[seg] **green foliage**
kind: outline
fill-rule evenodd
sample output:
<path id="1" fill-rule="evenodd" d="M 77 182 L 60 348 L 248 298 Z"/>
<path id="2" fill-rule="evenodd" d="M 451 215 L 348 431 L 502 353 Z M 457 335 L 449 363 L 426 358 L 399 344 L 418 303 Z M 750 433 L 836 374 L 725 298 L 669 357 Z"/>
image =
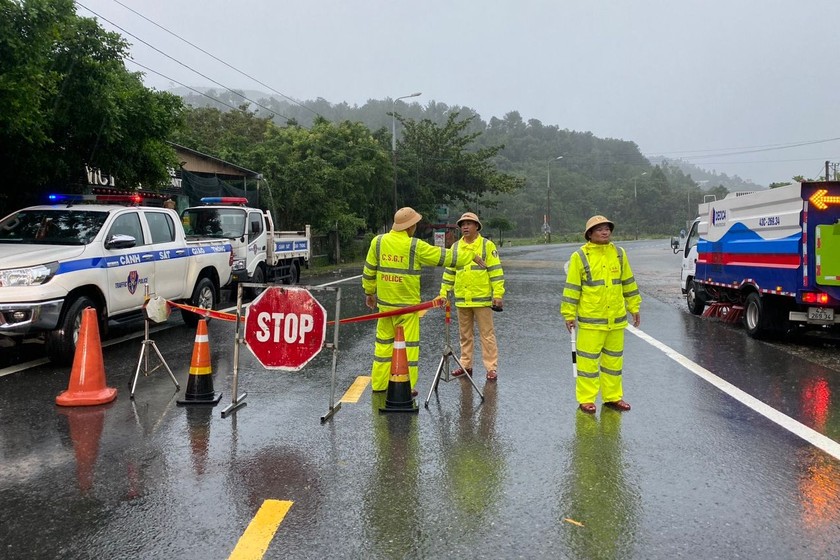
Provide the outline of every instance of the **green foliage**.
<path id="1" fill-rule="evenodd" d="M 469 128 L 475 119 L 475 114 L 459 121 L 459 112 L 451 112 L 442 126 L 429 119 L 417 121 L 396 115 L 404 130 L 403 136 L 397 144 L 398 180 L 397 184 L 398 206 L 411 206 L 421 212 L 431 212 L 436 205 L 445 204 L 460 206 L 472 206 L 485 195 L 513 192 L 522 186 L 522 182 L 512 175 L 500 172 L 492 160 L 503 149 L 503 145 L 476 147 L 476 139 L 481 135 L 481 131 L 469 132 Z"/>
<path id="2" fill-rule="evenodd" d="M 336 124 L 318 118 L 310 130 L 296 125 L 283 127 L 244 111 L 227 114 L 211 108 L 189 110 L 185 122 L 197 124 L 177 138 L 214 155 L 223 154 L 238 164 L 260 171 L 264 175 L 266 190 L 261 198 L 274 215 L 278 224 L 285 229 L 299 228 L 308 223 L 321 232 L 337 232 L 342 242 L 354 237 L 361 231 L 379 228 L 389 213 L 389 201 L 391 165 L 381 137 L 377 138 L 363 125 L 347 121 Z"/>
<path id="3" fill-rule="evenodd" d="M 346 122 L 335 125 L 324 120 L 317 120 L 311 131 L 298 127 L 274 128 L 262 146 L 262 153 L 275 152 L 274 156 L 267 160 L 266 171 L 273 177 L 272 190 L 274 200 L 278 201 L 278 214 L 286 223 L 302 218 L 324 231 L 337 229 L 343 239 L 354 236 L 359 230 L 374 229 L 382 222 L 381 208 L 391 206 L 385 202 L 390 168 L 386 152 L 363 125 Z M 369 201 L 381 201 L 379 208 L 372 206 Z"/>
<path id="4" fill-rule="evenodd" d="M 178 124 L 182 103 L 179 97 L 146 89 L 139 74 L 128 72 L 122 63 L 128 46 L 119 35 L 105 31 L 92 19 L 77 17 L 72 0 L 0 0 L 0 164 L 8 175 L 14 178 L 15 188 L 5 191 L 3 205 L 8 210 L 35 200 L 45 187 L 61 187 L 82 182 L 87 164 L 117 177 L 121 185 L 157 185 L 168 178 L 167 166 L 174 164 L 174 153 L 164 142 Z"/>

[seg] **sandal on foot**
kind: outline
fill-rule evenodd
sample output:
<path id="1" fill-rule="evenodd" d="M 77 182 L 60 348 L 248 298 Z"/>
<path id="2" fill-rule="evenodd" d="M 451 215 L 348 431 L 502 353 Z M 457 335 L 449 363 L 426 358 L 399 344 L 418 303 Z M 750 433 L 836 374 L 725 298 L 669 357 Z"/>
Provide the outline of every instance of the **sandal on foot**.
<path id="1" fill-rule="evenodd" d="M 603 405 L 619 411 L 628 411 L 632 408 L 628 403 L 623 400 L 619 400 L 617 401 L 609 402 L 605 402 Z"/>
<path id="2" fill-rule="evenodd" d="M 596 411 L 596 405 L 593 403 L 582 403 L 579 405 L 579 409 L 583 412 L 589 414 L 594 414 Z"/>
<path id="3" fill-rule="evenodd" d="M 486 379 L 490 381 L 496 381 L 497 377 L 497 373 L 496 370 L 490 370 L 486 375 Z"/>

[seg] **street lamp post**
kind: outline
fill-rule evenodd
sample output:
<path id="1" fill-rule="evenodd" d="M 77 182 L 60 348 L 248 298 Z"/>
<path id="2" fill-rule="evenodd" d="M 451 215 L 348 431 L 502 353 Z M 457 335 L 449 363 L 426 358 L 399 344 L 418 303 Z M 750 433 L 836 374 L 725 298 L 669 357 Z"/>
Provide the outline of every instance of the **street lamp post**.
<path id="1" fill-rule="evenodd" d="M 396 143 L 396 132 L 395 119 L 396 105 L 397 101 L 408 98 L 416 97 L 421 95 L 421 92 L 417 92 L 412 94 L 407 95 L 396 98 L 393 102 L 392 119 L 392 147 L 393 169 L 394 211 L 395 213 L 399 209 L 397 199 L 397 166 Z"/>
<path id="2" fill-rule="evenodd" d="M 644 172 L 639 175 L 635 177 L 634 178 L 634 203 L 637 199 L 637 179 L 640 177 L 647 175 L 647 172 Z"/>
<path id="3" fill-rule="evenodd" d="M 546 238 L 548 243 L 552 242 L 551 241 L 551 231 L 550 227 L 551 215 L 550 190 L 551 185 L 550 180 L 550 166 L 552 162 L 557 161 L 563 159 L 563 156 L 558 156 L 548 160 L 547 165 L 547 210 L 545 223 L 544 227 L 545 227 Z"/>

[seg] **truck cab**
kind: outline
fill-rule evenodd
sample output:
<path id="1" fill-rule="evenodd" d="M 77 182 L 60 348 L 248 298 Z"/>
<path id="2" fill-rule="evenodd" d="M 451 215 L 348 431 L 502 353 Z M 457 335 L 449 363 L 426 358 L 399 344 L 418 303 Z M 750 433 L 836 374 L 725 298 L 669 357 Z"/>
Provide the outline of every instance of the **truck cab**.
<path id="1" fill-rule="evenodd" d="M 309 267 L 311 236 L 309 225 L 302 231 L 276 231 L 270 212 L 246 206 L 248 200 L 243 197 L 206 197 L 201 199 L 203 205 L 188 208 L 181 213 L 181 221 L 188 236 L 207 236 L 225 239 L 231 244 L 233 252 L 233 262 L 232 281 L 258 283 L 282 281 L 285 285 L 298 283 L 301 267 Z"/>

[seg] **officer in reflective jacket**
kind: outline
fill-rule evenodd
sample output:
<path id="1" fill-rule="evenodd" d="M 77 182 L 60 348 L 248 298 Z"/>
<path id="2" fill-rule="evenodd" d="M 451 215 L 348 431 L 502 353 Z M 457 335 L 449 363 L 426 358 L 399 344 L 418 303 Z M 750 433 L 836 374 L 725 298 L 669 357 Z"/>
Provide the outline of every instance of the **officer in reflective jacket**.
<path id="1" fill-rule="evenodd" d="M 482 226 L 478 216 L 472 212 L 465 212 L 456 223 L 461 228 L 462 236 L 457 245 L 460 251 L 471 250 L 480 255 L 486 262 L 486 268 L 470 264 L 464 267 L 445 267 L 439 296 L 446 297 L 449 291 L 454 291 L 459 327 L 459 335 L 461 352 L 460 361 L 463 369 L 459 368 L 452 373 L 455 378 L 466 373 L 472 376 L 472 368 L 474 344 L 474 329 L 477 324 L 481 341 L 482 359 L 488 382 L 497 380 L 498 358 L 498 351 L 495 334 L 492 309 L 498 311 L 502 309 L 505 290 L 503 269 L 495 244 L 480 234 Z"/>
<path id="2" fill-rule="evenodd" d="M 403 207 L 395 213 L 393 226 L 390 232 L 376 236 L 371 243 L 363 269 L 362 284 L 366 297 L 366 305 L 372 309 L 377 308 L 383 312 L 420 304 L 420 275 L 423 266 L 464 266 L 471 262 L 485 267 L 483 260 L 472 251 L 459 251 L 456 245 L 451 250 L 433 246 L 413 237 L 422 215 L 409 207 Z M 419 341 L 420 337 L 419 317 L 416 312 L 378 319 L 371 378 L 372 391 L 383 391 L 387 389 L 390 373 L 395 327 L 399 325 L 403 326 L 409 370 L 410 383 L 413 390 L 418 378 Z"/>
<path id="3" fill-rule="evenodd" d="M 630 411 L 630 405 L 623 400 L 622 377 L 624 342 L 624 330 L 628 323 L 627 314 L 632 316 L 634 328 L 639 326 L 641 297 L 624 249 L 609 242 L 615 224 L 603 216 L 597 215 L 587 221 L 584 235 L 587 243 L 571 255 L 560 309 L 570 333 L 577 322 L 576 356 L 577 372 L 576 395 L 580 410 L 590 414 L 597 410 L 594 403 L 600 388 L 604 405 L 620 411 Z"/>

